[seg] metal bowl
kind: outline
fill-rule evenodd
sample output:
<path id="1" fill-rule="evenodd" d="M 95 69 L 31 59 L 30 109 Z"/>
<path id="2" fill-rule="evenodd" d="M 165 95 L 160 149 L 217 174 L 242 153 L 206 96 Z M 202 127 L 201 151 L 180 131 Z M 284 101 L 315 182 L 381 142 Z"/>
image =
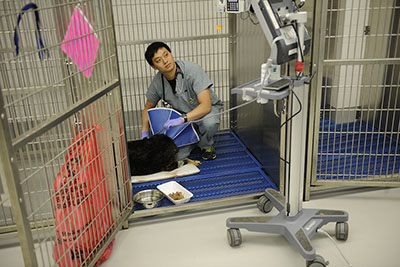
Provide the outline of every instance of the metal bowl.
<path id="1" fill-rule="evenodd" d="M 133 200 L 138 203 L 143 205 L 144 208 L 149 209 L 153 208 L 157 206 L 158 206 L 159 201 L 163 199 L 164 198 L 164 194 L 158 190 L 152 189 L 148 189 L 150 190 L 144 190 L 137 193 L 133 196 Z"/>

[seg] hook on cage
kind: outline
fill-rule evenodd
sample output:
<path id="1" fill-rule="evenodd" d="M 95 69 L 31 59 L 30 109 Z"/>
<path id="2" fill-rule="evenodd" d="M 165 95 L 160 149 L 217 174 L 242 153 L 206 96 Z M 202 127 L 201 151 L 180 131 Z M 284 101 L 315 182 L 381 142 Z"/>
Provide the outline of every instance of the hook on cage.
<path id="1" fill-rule="evenodd" d="M 19 40 L 18 31 L 19 25 L 22 19 L 22 15 L 27 11 L 30 9 L 34 9 L 35 21 L 36 28 L 35 31 L 35 36 L 38 53 L 39 59 L 43 60 L 46 53 L 48 58 L 50 55 L 48 49 L 45 47 L 41 33 L 40 26 L 40 19 L 39 15 L 38 6 L 34 3 L 33 2 L 28 4 L 23 7 L 18 15 L 17 22 L 17 24 L 14 30 L 14 43 L 16 47 L 16 54 L 18 57 L 19 53 Z"/>

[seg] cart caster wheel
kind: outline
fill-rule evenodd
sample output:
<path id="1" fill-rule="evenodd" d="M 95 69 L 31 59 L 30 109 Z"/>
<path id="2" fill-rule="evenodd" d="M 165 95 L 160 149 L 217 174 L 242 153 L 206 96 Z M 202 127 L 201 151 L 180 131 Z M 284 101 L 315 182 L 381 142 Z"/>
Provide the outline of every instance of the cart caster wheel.
<path id="1" fill-rule="evenodd" d="M 318 255 L 315 256 L 317 257 L 313 260 L 307 261 L 306 264 L 307 267 L 325 267 L 330 264 L 328 263 L 330 262 L 326 262 L 322 256 Z"/>
<path id="2" fill-rule="evenodd" d="M 347 222 L 339 222 L 337 223 L 336 224 L 336 238 L 337 240 L 341 240 L 346 241 L 348 237 L 348 233 L 349 229 L 348 224 Z"/>
<path id="3" fill-rule="evenodd" d="M 240 230 L 235 228 L 229 228 L 231 229 L 227 229 L 227 234 L 228 242 L 231 247 L 239 246 L 242 242 L 242 239 Z"/>
<path id="4" fill-rule="evenodd" d="M 264 213 L 268 213 L 272 210 L 273 206 L 271 201 L 266 197 L 265 196 L 261 196 L 257 202 L 257 206 L 260 211 Z"/>

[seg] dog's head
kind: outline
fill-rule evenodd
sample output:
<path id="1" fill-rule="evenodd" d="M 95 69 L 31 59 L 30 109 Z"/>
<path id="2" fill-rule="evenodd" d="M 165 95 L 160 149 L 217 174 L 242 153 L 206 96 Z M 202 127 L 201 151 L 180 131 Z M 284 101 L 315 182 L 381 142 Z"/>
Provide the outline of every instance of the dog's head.
<path id="1" fill-rule="evenodd" d="M 157 134 L 146 139 L 128 142 L 129 159 L 131 171 L 131 175 L 145 175 L 163 171 L 169 171 L 178 167 L 177 156 L 179 149 L 171 138 L 163 134 Z"/>

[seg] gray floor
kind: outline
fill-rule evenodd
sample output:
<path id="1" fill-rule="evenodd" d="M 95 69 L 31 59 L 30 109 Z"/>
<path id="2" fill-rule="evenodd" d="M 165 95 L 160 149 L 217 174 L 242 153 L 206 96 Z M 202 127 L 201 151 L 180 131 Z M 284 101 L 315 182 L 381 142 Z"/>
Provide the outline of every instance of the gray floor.
<path id="1" fill-rule="evenodd" d="M 243 241 L 242 245 L 236 248 L 231 248 L 227 242 L 225 221 L 227 217 L 260 215 L 259 211 L 253 204 L 245 206 L 184 214 L 178 214 L 174 217 L 148 219 L 132 223 L 129 230 L 118 232 L 113 253 L 108 261 L 101 265 L 105 267 L 122 266 L 168 266 L 190 267 L 221 266 L 233 267 L 252 266 L 272 266 L 276 267 L 305 266 L 305 262 L 298 252 L 281 236 L 259 233 L 253 233 L 246 230 L 241 230 Z M 383 189 L 317 198 L 303 204 L 305 208 L 316 208 L 343 209 L 349 212 L 349 239 L 345 242 L 338 242 L 339 247 L 353 266 L 358 267 L 396 267 L 400 266 L 400 188 L 395 189 Z M 334 244 L 324 235 L 316 234 L 312 240 L 317 252 L 330 262 L 329 267 L 346 266 L 345 261 L 341 257 Z M 334 224 L 329 224 L 322 228 L 334 236 Z M 278 213 L 274 209 L 267 217 Z"/>
<path id="2" fill-rule="evenodd" d="M 166 267 L 197 267 L 214 266 L 218 267 L 267 266 L 281 267 L 305 266 L 305 261 L 300 255 L 283 237 L 276 235 L 249 232 L 245 230 L 241 230 L 243 241 L 242 245 L 236 248 L 232 248 L 227 244 L 225 218 L 236 216 L 258 216 L 261 212 L 253 205 L 242 206 L 196 212 L 182 212 L 173 216 L 157 217 L 137 220 L 131 223 L 128 230 L 121 231 L 117 234 L 113 252 L 109 260 L 100 266 L 105 267 L 117 266 L 122 267 L 128 266 L 149 267 L 159 266 Z M 400 267 L 400 188 L 394 188 L 352 192 L 344 194 L 315 197 L 310 201 L 304 203 L 304 208 L 342 209 L 349 212 L 349 237 L 347 241 L 338 243 L 338 245 L 351 264 L 356 267 Z M 347 266 L 332 242 L 325 235 L 318 234 L 313 237 L 312 242 L 318 253 L 330 262 L 329 267 Z M 22 260 L 18 248 L 1 248 L 0 252 L 1 266 L 22 266 Z M 334 224 L 329 224 L 322 228 L 334 236 Z M 266 216 L 275 215 L 278 211 L 274 210 Z"/>

